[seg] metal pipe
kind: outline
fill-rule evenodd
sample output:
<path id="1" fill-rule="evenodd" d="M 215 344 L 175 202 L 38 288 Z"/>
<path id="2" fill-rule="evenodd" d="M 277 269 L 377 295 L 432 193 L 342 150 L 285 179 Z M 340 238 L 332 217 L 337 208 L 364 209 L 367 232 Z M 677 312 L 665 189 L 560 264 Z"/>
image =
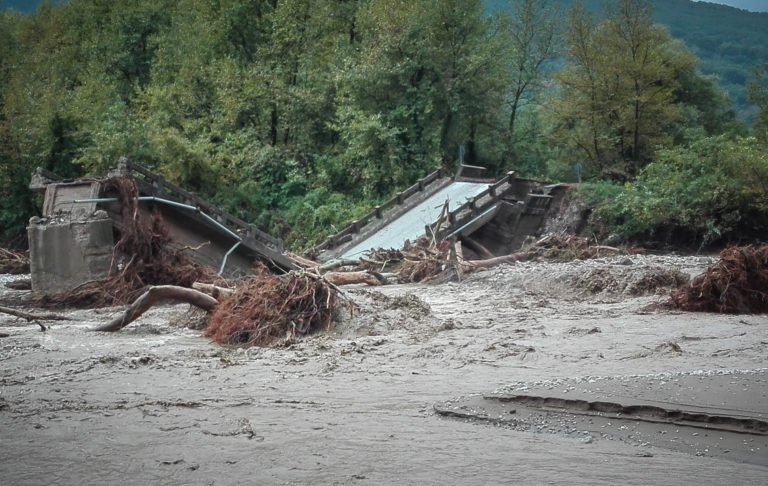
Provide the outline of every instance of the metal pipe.
<path id="1" fill-rule="evenodd" d="M 237 241 L 224 256 L 218 273 L 220 276 L 223 272 L 227 262 L 228 258 L 233 251 L 243 242 L 241 241 Z"/>
<path id="2" fill-rule="evenodd" d="M 459 233 L 472 224 L 489 213 L 496 209 L 496 206 L 493 206 L 487 210 L 474 218 L 462 226 L 445 237 L 443 240 L 446 240 L 454 236 Z"/>
<path id="3" fill-rule="evenodd" d="M 196 211 L 201 211 L 197 207 L 165 199 L 157 197 L 151 196 L 144 196 L 137 199 L 143 201 L 155 201 L 159 202 L 173 206 L 191 210 Z"/>
<path id="4" fill-rule="evenodd" d="M 144 196 L 136 198 L 141 201 L 154 201 L 177 207 L 194 211 L 198 213 L 219 228 L 236 239 L 237 241 L 224 256 L 219 272 L 220 275 L 223 271 L 229 256 L 243 241 L 240 236 L 207 214 L 203 212 L 198 208 L 193 206 L 153 196 Z M 94 198 L 92 199 L 86 199 L 74 200 L 73 203 L 96 203 L 117 202 L 119 198 Z"/>
<path id="5" fill-rule="evenodd" d="M 151 196 L 143 196 L 136 199 L 142 201 L 155 201 L 167 204 L 173 206 L 179 207 L 192 210 L 197 210 L 198 208 L 190 205 L 184 204 L 169 200 L 157 197 Z M 90 199 L 79 199 L 71 201 L 74 203 L 97 203 L 116 202 L 120 200 L 117 198 L 94 198 Z"/>
<path id="6" fill-rule="evenodd" d="M 233 232 L 228 228 L 205 213 L 198 208 L 193 206 L 153 196 L 143 196 L 136 199 L 143 201 L 155 201 L 181 208 L 191 210 L 197 212 L 209 220 L 209 221 L 235 238 L 239 241 L 243 240 L 239 235 Z M 116 202 L 120 199 L 117 198 L 95 198 L 91 199 L 82 199 L 71 201 L 74 203 L 93 203 Z"/>
<path id="7" fill-rule="evenodd" d="M 98 203 L 113 202 L 117 202 L 119 198 L 96 198 L 92 199 L 85 199 L 73 200 L 72 203 Z"/>
<path id="8" fill-rule="evenodd" d="M 197 209 L 197 212 L 206 218 L 211 222 L 238 240 L 242 240 L 242 238 L 237 234 L 233 232 L 228 228 L 217 221 L 210 216 Z"/>

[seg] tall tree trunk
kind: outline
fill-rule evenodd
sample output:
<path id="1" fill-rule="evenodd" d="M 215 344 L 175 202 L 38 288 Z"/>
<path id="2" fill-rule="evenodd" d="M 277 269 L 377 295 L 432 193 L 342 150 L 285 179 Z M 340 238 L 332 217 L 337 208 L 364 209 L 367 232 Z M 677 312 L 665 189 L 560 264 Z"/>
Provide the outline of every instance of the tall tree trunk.
<path id="1" fill-rule="evenodd" d="M 278 113 L 276 104 L 273 104 L 271 108 L 270 121 L 270 131 L 269 140 L 271 146 L 276 146 L 278 137 Z"/>

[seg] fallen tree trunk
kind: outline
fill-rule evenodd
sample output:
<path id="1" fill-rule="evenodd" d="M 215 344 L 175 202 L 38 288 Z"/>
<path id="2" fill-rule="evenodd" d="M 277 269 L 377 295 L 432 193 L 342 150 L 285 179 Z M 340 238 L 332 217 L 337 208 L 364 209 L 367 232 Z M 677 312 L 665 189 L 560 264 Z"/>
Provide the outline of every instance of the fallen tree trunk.
<path id="1" fill-rule="evenodd" d="M 200 282 L 194 282 L 192 286 L 193 289 L 198 290 L 213 297 L 213 298 L 218 299 L 221 297 L 231 295 L 237 290 L 218 286 L 212 284 Z"/>
<path id="2" fill-rule="evenodd" d="M 321 265 L 311 268 L 319 273 L 325 272 L 344 266 L 355 266 L 359 265 L 360 261 L 351 259 L 340 259 L 336 260 L 332 260 Z"/>
<path id="3" fill-rule="evenodd" d="M 292 260 L 299 265 L 305 268 L 311 268 L 318 267 L 319 263 L 299 255 L 295 254 L 291 252 L 287 252 L 283 255 Z"/>
<path id="4" fill-rule="evenodd" d="M 148 290 L 132 303 L 126 311 L 121 315 L 115 318 L 109 323 L 93 329 L 91 331 L 110 332 L 114 332 L 119 330 L 126 326 L 139 317 L 145 312 L 160 301 L 170 300 L 186 302 L 207 311 L 213 310 L 219 302 L 216 299 L 200 291 L 188 288 L 168 285 L 163 286 L 152 286 Z"/>
<path id="5" fill-rule="evenodd" d="M 486 247 L 475 240 L 468 236 L 464 236 L 459 239 L 464 244 L 470 249 L 474 251 L 481 257 L 485 259 L 491 259 L 495 257 Z"/>
<path id="6" fill-rule="evenodd" d="M 519 262 L 521 258 L 519 254 L 511 254 L 507 255 L 483 260 L 474 260 L 466 261 L 464 265 L 467 271 L 473 268 L 490 268 L 502 264 Z"/>
<path id="7" fill-rule="evenodd" d="M 361 283 L 374 286 L 385 284 L 387 283 L 386 279 L 381 275 L 374 272 L 359 271 L 357 272 L 326 272 L 322 277 L 329 282 L 335 285 L 360 284 Z"/>

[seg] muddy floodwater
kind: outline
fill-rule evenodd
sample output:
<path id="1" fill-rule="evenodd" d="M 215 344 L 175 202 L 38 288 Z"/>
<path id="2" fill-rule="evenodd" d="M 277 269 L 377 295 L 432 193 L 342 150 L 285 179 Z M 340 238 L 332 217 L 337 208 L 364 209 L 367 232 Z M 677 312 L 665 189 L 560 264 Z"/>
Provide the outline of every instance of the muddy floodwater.
<path id="1" fill-rule="evenodd" d="M 680 275 L 696 275 L 715 260 L 707 257 L 632 256 L 571 263 L 520 263 L 469 275 L 461 281 L 437 286 L 415 285 L 344 289 L 357 308 L 343 311 L 334 329 L 274 348 L 235 349 L 218 346 L 187 325 L 199 318 L 187 305 L 159 306 L 119 333 L 92 334 L 88 329 L 108 321 L 119 309 L 65 311 L 71 321 L 49 322 L 49 330 L 0 313 L 0 483 L 9 485 L 68 484 L 412 484 L 416 485 L 545 484 L 768 484 L 766 435 L 668 422 L 628 421 L 625 429 L 609 416 L 570 415 L 549 409 L 503 411 L 515 420 L 486 420 L 507 406 L 494 397 L 523 393 L 644 405 L 675 411 L 678 407 L 707 408 L 711 415 L 736 417 L 734 425 L 768 422 L 768 316 L 699 314 L 654 310 L 650 305 L 663 299 Z M 0 305 L 22 307 L 30 294 L 1 286 L 16 277 L 0 276 Z"/>

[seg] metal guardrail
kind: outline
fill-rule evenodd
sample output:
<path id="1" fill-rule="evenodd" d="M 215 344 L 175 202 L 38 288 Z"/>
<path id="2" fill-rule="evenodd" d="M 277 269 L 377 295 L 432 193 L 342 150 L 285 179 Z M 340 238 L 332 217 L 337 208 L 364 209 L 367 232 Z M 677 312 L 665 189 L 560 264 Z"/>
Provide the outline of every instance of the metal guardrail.
<path id="1" fill-rule="evenodd" d="M 252 225 L 234 216 L 219 208 L 208 203 L 197 195 L 187 191 L 167 181 L 161 176 L 133 162 L 128 161 L 123 165 L 128 171 L 141 176 L 142 180 L 155 188 L 160 194 L 173 196 L 184 204 L 197 207 L 212 217 L 219 223 L 235 233 L 241 234 L 243 238 L 251 238 L 282 253 L 285 249 L 283 240 L 275 238 Z"/>
<path id="2" fill-rule="evenodd" d="M 449 212 L 446 219 L 448 224 L 444 225 L 445 221 L 439 221 L 425 226 L 425 230 L 428 235 L 438 233 L 436 236 L 442 239 L 446 235 L 454 230 L 458 227 L 462 227 L 480 215 L 485 213 L 512 189 L 515 178 L 515 172 L 511 171 L 504 177 L 491 185 L 472 199 L 454 210 Z"/>
<path id="3" fill-rule="evenodd" d="M 359 219 L 352 222 L 342 230 L 328 238 L 318 245 L 314 247 L 312 251 L 318 253 L 322 251 L 335 248 L 350 240 L 353 235 L 358 234 L 368 225 L 374 221 L 383 219 L 386 212 L 396 207 L 403 205 L 407 199 L 425 190 L 427 186 L 445 175 L 445 170 L 441 168 L 418 180 L 416 183 L 405 190 L 396 194 L 393 198 L 378 206 L 374 207 L 374 209 Z"/>

